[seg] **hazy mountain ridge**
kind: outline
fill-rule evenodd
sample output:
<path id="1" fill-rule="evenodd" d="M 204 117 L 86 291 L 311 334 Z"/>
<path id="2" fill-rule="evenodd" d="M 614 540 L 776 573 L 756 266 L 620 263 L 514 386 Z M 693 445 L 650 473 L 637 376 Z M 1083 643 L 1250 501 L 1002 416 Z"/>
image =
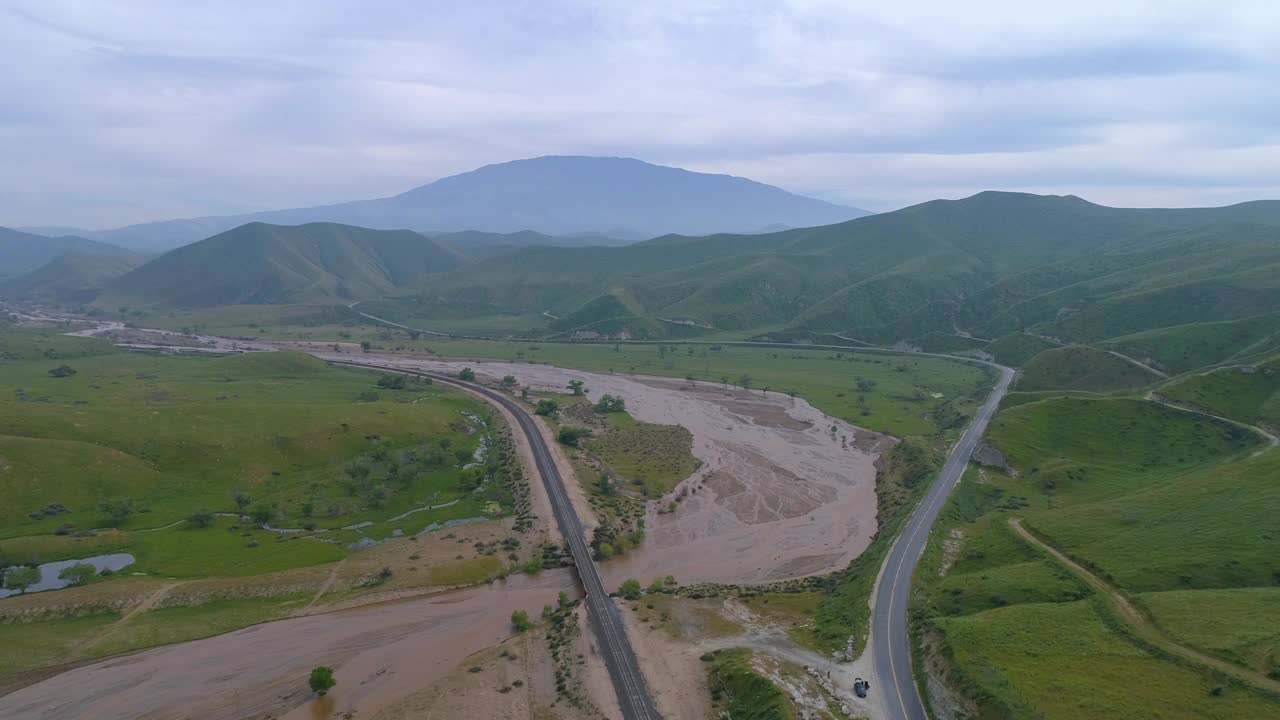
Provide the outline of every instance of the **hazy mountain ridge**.
<path id="1" fill-rule="evenodd" d="M 432 182 L 391 197 L 302 208 L 144 223 L 111 230 L 85 232 L 85 236 L 140 250 L 168 250 L 253 221 L 287 225 L 328 222 L 378 229 L 409 229 L 436 233 L 472 230 L 490 233 L 516 233 L 527 230 L 546 235 L 570 236 L 584 234 L 630 239 L 674 232 L 698 235 L 719 232 L 755 232 L 772 225 L 803 226 L 823 225 L 865 215 L 866 211 L 790 193 L 779 188 L 739 177 L 701 173 L 616 157 L 547 156 L 486 166 Z"/>
<path id="2" fill-rule="evenodd" d="M 8 228 L 0 227 L 0 278 L 16 277 L 36 269 L 69 251 L 77 251 L 95 255 L 115 255 L 126 253 L 120 248 L 109 244 L 72 235 L 49 237 L 24 232 Z"/>

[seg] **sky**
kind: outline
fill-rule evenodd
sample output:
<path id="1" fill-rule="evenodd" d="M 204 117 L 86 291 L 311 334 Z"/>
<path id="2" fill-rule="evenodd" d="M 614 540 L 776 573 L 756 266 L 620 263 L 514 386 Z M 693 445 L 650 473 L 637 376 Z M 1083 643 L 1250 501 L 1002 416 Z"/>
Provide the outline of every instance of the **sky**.
<path id="1" fill-rule="evenodd" d="M 999 1 L 976 3 L 785 0 L 510 1 L 368 0 L 364 2 L 222 0 L 212 3 L 4 0 L 0 10 L 0 225 L 105 228 L 143 221 L 266 210 L 385 196 L 484 164 L 549 154 L 618 155 L 702 171 L 740 175 L 825 199 L 882 211 L 940 197 L 958 198 L 986 189 L 1078 195 L 1103 204 L 1127 206 L 1217 205 L 1280 196 L 1280 8 L 1275 2 Z"/>

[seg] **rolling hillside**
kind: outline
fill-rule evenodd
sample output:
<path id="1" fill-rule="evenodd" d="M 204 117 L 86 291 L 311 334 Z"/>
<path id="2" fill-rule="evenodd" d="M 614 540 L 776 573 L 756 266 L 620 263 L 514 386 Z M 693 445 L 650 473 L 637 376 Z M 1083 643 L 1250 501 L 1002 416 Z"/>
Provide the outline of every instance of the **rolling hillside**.
<path id="1" fill-rule="evenodd" d="M 1249 203 L 1224 208 L 1169 210 L 1107 208 L 1077 198 L 989 192 L 958 201 L 937 201 L 834 225 L 757 235 L 667 236 L 620 248 L 528 248 L 477 262 L 455 273 L 431 278 L 412 305 L 438 307 L 454 303 L 478 313 L 517 314 L 548 312 L 560 319 L 551 326 L 557 331 L 605 328 L 637 334 L 686 333 L 689 326 L 748 334 L 753 330 L 837 333 L 876 343 L 914 341 L 963 328 L 980 337 L 997 337 L 1026 329 L 1086 343 L 1186 322 L 1217 322 L 1280 310 L 1280 202 Z M 400 318 L 411 318 L 413 309 L 401 308 Z M 693 323 L 677 329 L 671 319 Z"/>
<path id="2" fill-rule="evenodd" d="M 98 302 L 107 304 L 160 305 L 193 307 L 217 305 L 301 302 L 343 302 L 390 293 L 427 275 L 457 268 L 463 262 L 457 254 L 412 231 L 382 231 L 325 223 L 291 226 L 251 223 L 168 253 L 110 282 Z"/>
<path id="3" fill-rule="evenodd" d="M 473 230 L 496 233 L 515 233 L 526 230 L 561 236 L 588 234 L 635 240 L 673 232 L 700 235 L 718 232 L 759 232 L 769 227 L 822 225 L 866 215 L 866 211 L 789 193 L 779 188 L 738 177 L 694 172 L 617 157 L 549 156 L 490 165 L 432 182 L 392 197 L 321 206 L 245 214 L 145 223 L 111 230 L 86 232 L 87 236 L 139 250 L 169 250 L 253 221 L 292 225 L 327 221 L 372 228 L 448 232 Z"/>
<path id="4" fill-rule="evenodd" d="M 104 243 L 76 236 L 47 237 L 0 227 L 0 279 L 16 277 L 36 269 L 69 251 L 77 251 L 85 254 L 106 256 L 117 255 L 123 252 L 120 248 Z"/>
<path id="5" fill-rule="evenodd" d="M 123 251 L 112 254 L 94 255 L 78 249 L 66 252 L 27 274 L 0 283 L 0 298 L 15 300 L 76 304 L 92 302 L 104 286 L 116 278 L 132 270 L 146 261 L 145 257 Z"/>

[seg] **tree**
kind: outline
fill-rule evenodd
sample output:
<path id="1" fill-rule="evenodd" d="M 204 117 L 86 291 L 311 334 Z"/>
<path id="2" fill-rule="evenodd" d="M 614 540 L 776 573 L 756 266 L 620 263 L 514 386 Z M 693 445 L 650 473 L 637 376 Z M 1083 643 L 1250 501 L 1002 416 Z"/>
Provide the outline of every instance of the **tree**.
<path id="1" fill-rule="evenodd" d="M 133 498 L 129 497 L 118 497 L 104 501 L 99 504 L 99 510 L 107 515 L 111 525 L 116 526 L 124 523 L 135 511 L 135 506 Z"/>
<path id="2" fill-rule="evenodd" d="M 855 380 L 855 385 L 858 391 L 859 392 L 864 394 L 871 393 L 878 383 L 874 380 L 861 377 L 857 377 Z"/>
<path id="3" fill-rule="evenodd" d="M 78 373 L 77 371 L 68 365 L 64 364 L 49 370 L 48 373 L 51 377 L 59 378 L 72 376 Z"/>
<path id="4" fill-rule="evenodd" d="M 320 696 L 324 696 L 328 691 L 336 685 L 333 668 L 326 666 L 318 666 L 312 669 L 309 678 L 309 683 L 311 690 Z"/>
<path id="5" fill-rule="evenodd" d="M 619 593 L 624 599 L 631 600 L 638 600 L 641 596 L 642 587 L 640 582 L 634 578 L 630 578 L 623 581 L 619 589 Z"/>
<path id="6" fill-rule="evenodd" d="M 567 386 L 574 396 L 583 396 L 587 391 L 582 380 L 570 380 Z"/>
<path id="7" fill-rule="evenodd" d="M 253 508 L 251 515 L 253 522 L 259 525 L 267 525 L 276 517 L 276 508 L 272 505 L 264 503 L 260 503 Z"/>
<path id="8" fill-rule="evenodd" d="M 516 632 L 522 633 L 528 631 L 531 626 L 529 616 L 527 612 L 523 610 L 514 610 L 511 616 L 511 623 Z"/>
<path id="9" fill-rule="evenodd" d="M 616 490 L 607 472 L 601 472 L 598 479 L 597 483 L 599 491 L 602 495 L 610 496 L 614 494 Z"/>
<path id="10" fill-rule="evenodd" d="M 555 416 L 559 411 L 558 403 L 554 400 L 548 399 L 543 399 L 538 402 L 535 410 L 535 414 L 548 417 Z"/>
<path id="11" fill-rule="evenodd" d="M 743 373 L 738 380 L 738 384 L 745 389 L 749 389 L 752 383 L 752 377 L 748 374 Z"/>
<path id="12" fill-rule="evenodd" d="M 214 522 L 214 516 L 212 512 L 204 507 L 196 510 L 189 516 L 188 521 L 192 527 L 201 528 L 209 527 Z"/>
<path id="13" fill-rule="evenodd" d="M 243 512 L 250 503 L 251 501 L 251 496 L 241 490 L 238 489 L 233 491 L 232 498 L 239 512 Z"/>
<path id="14" fill-rule="evenodd" d="M 517 384 L 517 380 L 514 375 L 507 374 L 502 378 L 501 383 L 503 387 L 511 387 Z"/>
<path id="15" fill-rule="evenodd" d="M 624 398 L 605 393 L 595 405 L 595 410 L 600 413 L 614 413 L 625 412 L 626 406 Z"/>
<path id="16" fill-rule="evenodd" d="M 469 367 L 464 367 L 459 373 L 459 378 L 465 381 L 473 382 L 476 378 L 475 372 Z"/>
<path id="17" fill-rule="evenodd" d="M 3 585 L 4 589 L 16 591 L 20 593 L 24 592 L 29 586 L 38 583 L 40 580 L 41 574 L 38 568 L 27 566 L 17 566 L 9 569 L 4 575 Z"/>
<path id="18" fill-rule="evenodd" d="M 375 402 L 379 400 L 380 396 L 375 390 L 367 389 L 360 392 L 356 397 L 357 402 Z"/>
<path id="19" fill-rule="evenodd" d="M 97 575 L 97 569 L 94 565 L 87 563 L 77 563 L 66 567 L 61 570 L 58 577 L 64 580 L 68 580 L 70 585 L 75 586 L 81 585 Z"/>
<path id="20" fill-rule="evenodd" d="M 372 345 L 370 341 L 366 340 L 361 340 L 360 346 L 363 352 L 368 352 L 372 349 Z"/>

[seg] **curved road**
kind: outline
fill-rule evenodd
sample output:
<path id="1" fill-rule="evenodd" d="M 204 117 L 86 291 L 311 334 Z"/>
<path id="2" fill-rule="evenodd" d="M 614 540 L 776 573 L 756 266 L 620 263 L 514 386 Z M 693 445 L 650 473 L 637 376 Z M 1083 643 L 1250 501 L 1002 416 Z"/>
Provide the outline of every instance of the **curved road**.
<path id="1" fill-rule="evenodd" d="M 953 450 L 925 497 L 913 512 L 888 554 L 874 596 L 870 635 L 873 640 L 873 662 L 879 682 L 888 685 L 878 689 L 883 693 L 882 705 L 889 720 L 928 720 L 912 668 L 907 613 L 914 570 L 929 536 L 929 532 L 945 501 L 960 479 L 972 453 L 1009 386 L 1014 374 L 1011 368 L 990 364 L 1000 371 L 1000 378 Z"/>
<path id="2" fill-rule="evenodd" d="M 532 449 L 537 469 L 551 501 L 555 518 L 568 545 L 584 589 L 590 618 L 625 720 L 659 720 L 660 716 L 648 691 L 636 657 L 616 608 L 604 587 L 588 546 L 584 539 L 581 522 L 567 496 L 564 483 L 542 435 L 533 419 L 525 409 L 507 396 L 480 385 L 437 374 L 367 363 L 329 360 L 333 363 L 426 377 L 467 390 L 505 408 L 516 418 Z"/>

